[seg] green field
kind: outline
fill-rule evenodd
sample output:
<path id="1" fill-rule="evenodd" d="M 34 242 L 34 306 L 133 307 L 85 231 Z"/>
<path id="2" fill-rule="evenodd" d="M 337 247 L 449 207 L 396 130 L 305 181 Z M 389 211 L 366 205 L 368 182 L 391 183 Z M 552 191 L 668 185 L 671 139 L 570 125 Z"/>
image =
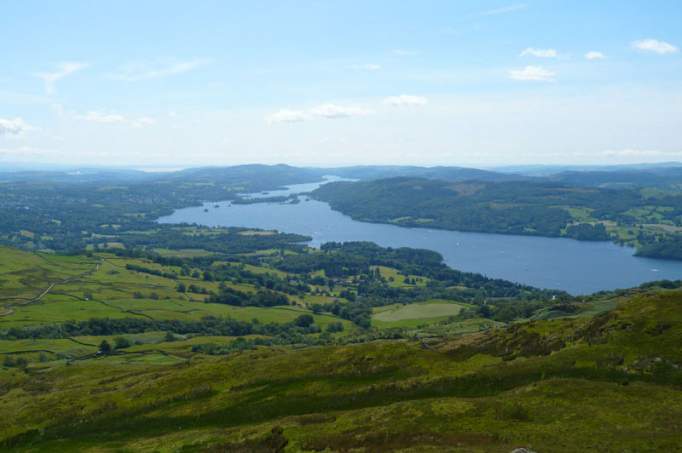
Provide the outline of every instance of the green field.
<path id="1" fill-rule="evenodd" d="M 218 291 L 218 284 L 188 277 L 181 277 L 175 280 L 125 269 L 127 264 L 143 265 L 151 269 L 175 272 L 180 270 L 172 266 L 162 266 L 145 260 L 121 258 L 106 254 L 99 254 L 92 257 L 69 257 L 29 253 L 8 248 L 0 248 L 0 329 L 87 320 L 93 318 L 138 318 L 162 320 L 200 320 L 207 316 L 225 317 L 245 321 L 256 319 L 263 323 L 288 323 L 307 311 L 300 307 L 236 307 L 228 305 L 204 303 L 205 296 L 200 294 L 178 293 L 176 287 L 179 281 L 212 291 Z M 313 315 L 317 324 L 323 327 L 332 322 L 350 323 L 327 315 Z M 233 288 L 248 292 L 256 291 L 251 284 L 229 284 Z M 247 270 L 263 273 L 267 270 L 248 265 Z"/>
<path id="2" fill-rule="evenodd" d="M 416 287 L 424 287 L 428 282 L 428 278 L 421 277 L 414 275 L 403 275 L 398 270 L 385 266 L 374 266 L 373 269 L 378 270 L 381 276 L 386 279 L 391 286 L 403 288 Z M 410 283 L 405 282 L 410 278 Z"/>
<path id="3" fill-rule="evenodd" d="M 458 315 L 465 305 L 446 301 L 433 300 L 424 302 L 405 305 L 391 305 L 378 308 L 374 310 L 372 318 L 379 327 L 414 327 L 421 324 L 431 323 L 452 317 Z"/>

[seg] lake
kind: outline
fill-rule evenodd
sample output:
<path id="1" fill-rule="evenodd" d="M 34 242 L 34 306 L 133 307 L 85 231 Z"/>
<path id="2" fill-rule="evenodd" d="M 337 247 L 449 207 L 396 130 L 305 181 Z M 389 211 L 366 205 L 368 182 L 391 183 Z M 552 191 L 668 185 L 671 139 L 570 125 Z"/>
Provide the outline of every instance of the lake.
<path id="1" fill-rule="evenodd" d="M 602 290 L 632 287 L 651 280 L 668 279 L 674 280 L 682 278 L 682 262 L 634 257 L 634 249 L 607 242 L 583 242 L 569 239 L 459 232 L 421 228 L 408 228 L 391 225 L 360 222 L 331 209 L 327 203 L 314 200 L 302 195 L 299 203 L 272 203 L 264 202 L 246 205 L 233 205 L 229 202 L 207 203 L 203 206 L 180 209 L 170 215 L 159 219 L 160 223 L 195 223 L 208 226 L 227 226 L 250 227 L 312 236 L 311 246 L 318 246 L 325 242 L 370 241 L 386 247 L 408 247 L 434 250 L 442 254 L 446 263 L 453 268 L 544 288 L 561 289 L 573 294 L 586 294 Z M 322 183 L 290 185 L 285 189 L 250 195 L 254 198 L 259 198 L 309 192 Z M 325 182 L 339 179 L 328 177 Z"/>

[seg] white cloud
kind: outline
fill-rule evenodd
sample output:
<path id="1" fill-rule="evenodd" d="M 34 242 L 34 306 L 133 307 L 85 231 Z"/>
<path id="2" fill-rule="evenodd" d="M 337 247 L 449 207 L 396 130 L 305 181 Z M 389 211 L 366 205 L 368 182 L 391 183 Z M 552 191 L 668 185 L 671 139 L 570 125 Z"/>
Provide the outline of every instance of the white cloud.
<path id="1" fill-rule="evenodd" d="M 388 105 L 399 107 L 408 106 L 422 106 L 428 104 L 428 99 L 424 97 L 420 96 L 408 95 L 399 95 L 397 96 L 391 96 L 384 99 L 384 103 Z"/>
<path id="2" fill-rule="evenodd" d="M 559 55 L 555 49 L 547 49 L 525 48 L 520 54 L 520 56 L 532 56 L 540 58 L 555 58 Z"/>
<path id="3" fill-rule="evenodd" d="M 17 117 L 13 119 L 6 119 L 0 118 L 0 137 L 5 136 L 13 135 L 14 136 L 20 135 L 31 128 L 23 119 Z"/>
<path id="4" fill-rule="evenodd" d="M 605 59 L 606 57 L 602 52 L 596 51 L 589 51 L 584 55 L 585 59 L 592 61 Z"/>
<path id="5" fill-rule="evenodd" d="M 373 112 L 362 107 L 352 106 L 345 106 L 334 104 L 323 104 L 310 109 L 310 114 L 315 117 L 320 117 L 330 119 L 343 118 L 359 116 L 365 116 Z"/>
<path id="6" fill-rule="evenodd" d="M 45 90 L 48 95 L 53 94 L 55 91 L 56 82 L 72 74 L 88 67 L 88 64 L 80 62 L 65 62 L 60 64 L 54 72 L 36 74 L 38 77 L 43 80 L 45 86 Z"/>
<path id="7" fill-rule="evenodd" d="M 505 6 L 484 11 L 479 13 L 480 16 L 492 16 L 511 13 L 527 9 L 528 5 L 526 4 L 513 4 Z"/>
<path id="8" fill-rule="evenodd" d="M 511 79 L 523 81 L 553 81 L 556 75 L 556 73 L 550 70 L 544 68 L 540 66 L 526 66 L 525 68 L 519 69 L 514 69 L 509 71 L 509 76 Z"/>
<path id="9" fill-rule="evenodd" d="M 208 59 L 194 59 L 184 61 L 170 60 L 166 60 L 149 63 L 134 63 L 123 66 L 117 73 L 111 75 L 111 78 L 127 81 L 135 81 L 156 79 L 186 73 L 209 63 Z"/>
<path id="10" fill-rule="evenodd" d="M 377 71 L 381 69 L 381 65 L 377 64 L 367 63 L 369 64 L 359 64 L 351 65 L 350 68 L 356 70 L 373 71 Z"/>
<path id="11" fill-rule="evenodd" d="M 635 41 L 632 43 L 632 47 L 637 50 L 655 53 L 661 55 L 669 54 L 678 52 L 679 49 L 675 46 L 667 42 L 654 39 L 644 39 L 642 40 Z"/>
<path id="12" fill-rule="evenodd" d="M 267 124 L 282 123 L 295 123 L 318 118 L 329 119 L 334 119 L 364 116 L 374 113 L 372 111 L 363 107 L 355 106 L 347 106 L 329 103 L 319 105 L 306 110 L 282 109 L 265 117 Z"/>
<path id="13" fill-rule="evenodd" d="M 103 124 L 124 124 L 138 128 L 155 124 L 156 120 L 150 117 L 129 118 L 120 114 L 110 113 L 106 113 L 95 111 L 91 111 L 83 115 L 76 115 L 77 118 L 85 121 Z"/>
<path id="14" fill-rule="evenodd" d="M 668 156 L 669 158 L 682 156 L 682 151 L 666 151 L 654 149 L 624 148 L 624 149 L 607 150 L 603 152 L 604 155 L 610 157 L 632 157 L 636 158 L 657 157 L 661 157 Z"/>
<path id="15" fill-rule="evenodd" d="M 106 124 L 117 123 L 123 123 L 127 121 L 125 117 L 121 115 L 117 114 L 109 114 L 95 111 L 91 111 L 83 115 L 79 116 L 79 118 L 87 121 Z"/>
<path id="16" fill-rule="evenodd" d="M 280 110 L 267 116 L 265 121 L 269 124 L 278 123 L 289 123 L 300 122 L 304 121 L 309 118 L 305 111 L 285 109 Z"/>

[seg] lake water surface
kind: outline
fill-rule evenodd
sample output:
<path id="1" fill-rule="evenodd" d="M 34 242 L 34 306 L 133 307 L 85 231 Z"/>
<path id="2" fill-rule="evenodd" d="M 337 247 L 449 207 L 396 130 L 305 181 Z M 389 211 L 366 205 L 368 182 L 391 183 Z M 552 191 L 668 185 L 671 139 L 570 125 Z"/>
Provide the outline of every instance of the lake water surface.
<path id="1" fill-rule="evenodd" d="M 447 264 L 455 269 L 480 273 L 491 277 L 500 278 L 544 288 L 562 289 L 573 294 L 585 294 L 602 290 L 631 287 L 650 280 L 682 278 L 682 262 L 634 257 L 634 249 L 607 242 L 584 242 L 567 239 L 460 232 L 359 222 L 331 209 L 327 203 L 311 200 L 303 194 L 300 203 L 260 203 L 245 205 L 233 205 L 229 202 L 207 203 L 203 206 L 180 209 L 158 221 L 164 223 L 194 223 L 210 226 L 234 226 L 260 228 L 312 236 L 311 245 L 315 246 L 332 241 L 370 241 L 386 247 L 406 247 L 430 249 L 442 254 Z M 290 186 L 286 189 L 251 195 L 255 198 L 309 192 L 320 185 L 316 183 Z"/>

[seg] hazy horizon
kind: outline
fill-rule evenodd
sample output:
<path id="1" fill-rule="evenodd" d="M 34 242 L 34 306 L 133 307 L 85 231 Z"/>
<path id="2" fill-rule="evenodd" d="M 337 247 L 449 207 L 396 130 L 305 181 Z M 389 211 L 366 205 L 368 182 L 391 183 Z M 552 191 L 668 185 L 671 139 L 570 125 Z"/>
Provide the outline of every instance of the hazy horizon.
<path id="1" fill-rule="evenodd" d="M 41 171 L 51 172 L 87 170 L 136 171 L 148 173 L 168 173 L 201 168 L 225 168 L 243 166 L 278 166 L 282 165 L 297 168 L 335 169 L 361 167 L 404 167 L 427 168 L 459 168 L 500 172 L 521 173 L 525 171 L 551 172 L 553 170 L 560 171 L 569 170 L 597 170 L 638 169 L 674 167 L 682 167 L 682 161 L 655 162 L 651 163 L 643 162 L 620 164 L 534 164 L 474 166 L 456 165 L 404 165 L 384 163 L 374 164 L 324 165 L 293 165 L 285 162 L 271 163 L 261 163 L 255 162 L 240 164 L 208 165 L 163 165 L 149 164 L 145 165 L 125 164 L 87 164 L 89 165 L 29 162 L 24 163 L 0 161 L 0 172 Z"/>

